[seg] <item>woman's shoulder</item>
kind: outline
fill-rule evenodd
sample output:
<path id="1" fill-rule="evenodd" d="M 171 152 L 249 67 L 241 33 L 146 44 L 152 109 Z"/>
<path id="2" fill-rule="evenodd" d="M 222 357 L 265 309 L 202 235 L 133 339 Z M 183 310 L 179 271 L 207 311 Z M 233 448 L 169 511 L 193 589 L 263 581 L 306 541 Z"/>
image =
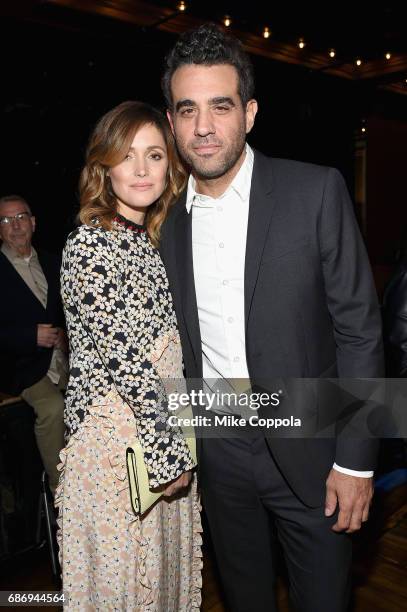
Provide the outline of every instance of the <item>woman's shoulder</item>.
<path id="1" fill-rule="evenodd" d="M 68 236 L 66 244 L 68 246 L 72 246 L 84 244 L 96 244 L 105 245 L 108 239 L 108 235 L 110 232 L 102 227 L 95 224 L 94 226 L 88 225 L 83 224 L 74 229 Z"/>
<path id="2" fill-rule="evenodd" d="M 109 259 L 109 236 L 110 232 L 99 226 L 80 225 L 68 235 L 63 252 L 63 259 L 67 261 L 79 259 Z"/>

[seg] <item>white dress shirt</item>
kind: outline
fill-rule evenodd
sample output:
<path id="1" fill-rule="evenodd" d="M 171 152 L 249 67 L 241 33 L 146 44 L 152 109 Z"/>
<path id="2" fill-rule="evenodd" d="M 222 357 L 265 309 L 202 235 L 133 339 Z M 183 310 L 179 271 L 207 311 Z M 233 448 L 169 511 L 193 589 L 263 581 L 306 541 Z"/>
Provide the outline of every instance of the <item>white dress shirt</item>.
<path id="1" fill-rule="evenodd" d="M 202 347 L 203 377 L 207 381 L 234 379 L 249 379 L 246 355 L 244 305 L 244 273 L 250 192 L 254 158 L 253 150 L 246 143 L 246 155 L 241 167 L 226 191 L 220 197 L 215 198 L 197 193 L 195 180 L 191 174 L 188 183 L 186 205 L 187 212 L 192 215 L 192 242 L 194 277 Z M 348 474 L 366 477 L 372 476 L 374 472 L 360 472 L 334 465 L 335 470 Z"/>

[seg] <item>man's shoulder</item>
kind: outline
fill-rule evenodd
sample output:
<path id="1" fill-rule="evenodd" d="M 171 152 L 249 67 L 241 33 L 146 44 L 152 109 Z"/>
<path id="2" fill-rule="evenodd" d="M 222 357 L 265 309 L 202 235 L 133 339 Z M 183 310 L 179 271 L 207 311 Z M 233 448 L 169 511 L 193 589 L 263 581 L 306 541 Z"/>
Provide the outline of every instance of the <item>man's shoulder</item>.
<path id="1" fill-rule="evenodd" d="M 175 219 L 178 214 L 184 209 L 186 205 L 187 187 L 184 188 L 184 189 L 178 197 L 177 199 L 171 207 L 168 214 L 167 219 L 167 220 L 171 219 L 171 220 Z"/>
<path id="2" fill-rule="evenodd" d="M 0 266 L 2 269 L 6 269 L 10 268 L 11 269 L 13 267 L 10 261 L 6 255 L 2 252 L 1 247 L 0 250 Z"/>
<path id="3" fill-rule="evenodd" d="M 255 149 L 255 164 L 262 166 L 268 167 L 273 174 L 273 178 L 291 180 L 294 178 L 305 180 L 325 180 L 328 173 L 331 172 L 339 172 L 335 169 L 327 166 L 302 161 L 276 157 L 269 157 L 260 152 Z"/>
<path id="4" fill-rule="evenodd" d="M 185 210 L 186 203 L 186 199 L 187 187 L 184 190 L 170 208 L 161 229 L 161 242 L 165 241 L 166 235 L 168 231 L 172 228 L 178 216 Z"/>

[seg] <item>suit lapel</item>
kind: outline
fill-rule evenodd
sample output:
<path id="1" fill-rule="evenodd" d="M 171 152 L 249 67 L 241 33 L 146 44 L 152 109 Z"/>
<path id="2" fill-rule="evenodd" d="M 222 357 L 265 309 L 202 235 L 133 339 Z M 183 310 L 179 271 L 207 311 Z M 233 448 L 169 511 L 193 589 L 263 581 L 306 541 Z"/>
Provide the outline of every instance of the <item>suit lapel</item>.
<path id="1" fill-rule="evenodd" d="M 29 299 L 34 302 L 44 311 L 46 310 L 41 302 L 26 283 L 14 266 L 5 255 L 1 253 L 2 260 L 6 270 L 7 270 L 10 275 L 11 279 L 14 279 L 14 287 L 24 294 L 26 302 Z"/>
<path id="2" fill-rule="evenodd" d="M 262 257 L 266 239 L 268 234 L 272 216 L 275 205 L 275 201 L 272 196 L 272 168 L 270 159 L 255 151 L 249 205 L 249 213 L 245 260 L 244 295 L 245 293 L 245 322 L 247 326 L 251 305 L 257 281 Z"/>
<path id="3" fill-rule="evenodd" d="M 255 151 L 253 172 L 251 186 L 245 262 L 244 294 L 245 304 L 245 320 L 247 325 L 251 304 L 257 281 L 261 260 L 275 205 L 275 201 L 272 196 L 272 171 L 270 159 Z M 176 253 L 176 262 L 184 320 L 197 363 L 201 363 L 201 342 L 194 280 L 192 242 L 192 214 L 187 213 L 185 205 L 186 193 L 177 204 L 179 210 L 175 223 Z"/>
<path id="4" fill-rule="evenodd" d="M 197 364 L 201 364 L 201 342 L 194 278 L 193 265 L 192 236 L 192 212 L 188 215 L 185 205 L 185 200 L 183 197 L 181 202 L 180 211 L 175 221 L 176 255 L 176 262 L 181 298 L 184 319 Z"/>

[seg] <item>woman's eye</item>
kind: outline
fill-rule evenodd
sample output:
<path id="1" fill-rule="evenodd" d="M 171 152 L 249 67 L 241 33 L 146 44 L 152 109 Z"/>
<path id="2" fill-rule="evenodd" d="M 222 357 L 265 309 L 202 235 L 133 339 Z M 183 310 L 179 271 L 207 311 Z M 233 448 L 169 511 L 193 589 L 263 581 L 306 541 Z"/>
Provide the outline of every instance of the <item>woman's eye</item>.
<path id="1" fill-rule="evenodd" d="M 151 158 L 154 160 L 158 161 L 162 159 L 162 155 L 159 153 L 153 153 L 152 155 L 151 153 Z"/>

